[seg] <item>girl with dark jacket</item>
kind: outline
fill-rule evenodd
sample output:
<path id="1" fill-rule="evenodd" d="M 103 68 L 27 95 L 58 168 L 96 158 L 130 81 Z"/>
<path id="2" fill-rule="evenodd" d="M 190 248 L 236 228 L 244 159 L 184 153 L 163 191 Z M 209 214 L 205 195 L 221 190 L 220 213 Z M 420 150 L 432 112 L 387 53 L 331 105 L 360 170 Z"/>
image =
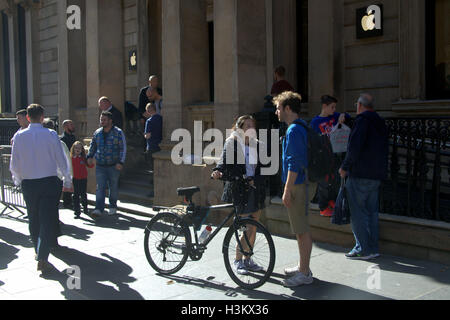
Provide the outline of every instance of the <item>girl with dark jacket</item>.
<path id="1" fill-rule="evenodd" d="M 237 209 L 239 214 L 245 216 L 249 216 L 255 220 L 258 221 L 265 206 L 266 195 L 264 181 L 261 175 L 261 166 L 258 155 L 261 144 L 256 138 L 256 120 L 251 116 L 247 115 L 239 118 L 234 125 L 232 133 L 225 143 L 223 152 L 219 164 L 213 171 L 212 178 L 217 180 L 220 179 L 225 180 L 222 201 L 226 203 L 233 203 Z M 237 249 L 236 258 L 234 264 L 239 274 L 246 274 L 250 271 L 259 271 L 263 268 L 258 265 L 251 259 L 243 259 L 243 255 Z M 253 227 L 250 231 L 250 241 L 254 243 L 256 230 Z"/>

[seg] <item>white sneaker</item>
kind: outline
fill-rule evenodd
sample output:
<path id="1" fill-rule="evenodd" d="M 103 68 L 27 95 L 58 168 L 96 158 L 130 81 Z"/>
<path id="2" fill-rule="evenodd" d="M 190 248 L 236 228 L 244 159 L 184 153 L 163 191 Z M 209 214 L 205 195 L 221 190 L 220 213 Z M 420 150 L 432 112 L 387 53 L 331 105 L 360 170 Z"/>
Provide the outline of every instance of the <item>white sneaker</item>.
<path id="1" fill-rule="evenodd" d="M 245 260 L 244 259 L 244 263 L 247 270 L 254 272 L 258 272 L 263 270 L 264 268 L 256 263 L 250 258 L 251 259 Z"/>
<path id="2" fill-rule="evenodd" d="M 313 276 L 311 270 L 308 275 L 306 275 L 300 272 L 297 273 L 292 277 L 284 281 L 283 284 L 286 287 L 296 287 L 302 285 L 308 285 L 313 283 Z"/>
<path id="3" fill-rule="evenodd" d="M 117 214 L 117 208 L 110 208 L 108 214 L 110 216 Z"/>
<path id="4" fill-rule="evenodd" d="M 296 274 L 300 272 L 300 266 L 298 265 L 294 267 L 291 267 L 285 268 L 284 272 L 286 276 L 290 277 L 295 275 Z"/>
<path id="5" fill-rule="evenodd" d="M 249 274 L 249 273 L 247 269 L 243 260 L 238 260 L 240 261 L 234 261 L 234 266 L 237 274 L 241 275 L 245 275 Z"/>

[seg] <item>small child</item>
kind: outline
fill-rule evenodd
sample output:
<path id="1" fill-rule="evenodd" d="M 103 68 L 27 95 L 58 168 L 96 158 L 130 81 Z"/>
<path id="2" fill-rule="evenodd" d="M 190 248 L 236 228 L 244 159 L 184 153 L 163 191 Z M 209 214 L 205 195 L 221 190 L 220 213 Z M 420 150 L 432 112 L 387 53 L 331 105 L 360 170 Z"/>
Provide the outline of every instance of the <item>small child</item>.
<path id="1" fill-rule="evenodd" d="M 79 218 L 81 213 L 80 204 L 80 196 L 82 202 L 84 213 L 88 216 L 87 189 L 87 179 L 88 173 L 87 168 L 93 168 L 95 164 L 88 165 L 84 148 L 82 142 L 76 141 L 73 145 L 70 153 L 72 161 L 73 171 L 73 184 L 74 188 L 73 199 L 73 203 L 75 215 L 75 219 Z"/>

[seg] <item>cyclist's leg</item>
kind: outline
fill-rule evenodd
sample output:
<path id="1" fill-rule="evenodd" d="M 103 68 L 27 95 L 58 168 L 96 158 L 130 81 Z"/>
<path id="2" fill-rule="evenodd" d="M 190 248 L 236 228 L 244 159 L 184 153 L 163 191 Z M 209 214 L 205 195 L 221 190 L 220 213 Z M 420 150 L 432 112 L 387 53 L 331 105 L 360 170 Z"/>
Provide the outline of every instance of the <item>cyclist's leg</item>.
<path id="1" fill-rule="evenodd" d="M 256 236 L 256 227 L 254 226 L 249 226 L 248 228 L 247 237 L 248 241 L 253 248 Z M 251 217 L 254 220 L 258 222 L 261 216 L 262 212 L 262 210 L 246 215 L 242 215 L 241 217 L 243 218 L 247 218 Z M 245 251 L 249 250 L 249 248 L 245 239 L 245 236 L 243 235 L 240 240 L 243 250 Z M 243 255 L 240 251 L 239 244 L 237 244 L 236 247 L 236 261 L 238 261 L 242 259 Z M 251 257 L 245 257 L 245 259 L 249 259 Z"/>

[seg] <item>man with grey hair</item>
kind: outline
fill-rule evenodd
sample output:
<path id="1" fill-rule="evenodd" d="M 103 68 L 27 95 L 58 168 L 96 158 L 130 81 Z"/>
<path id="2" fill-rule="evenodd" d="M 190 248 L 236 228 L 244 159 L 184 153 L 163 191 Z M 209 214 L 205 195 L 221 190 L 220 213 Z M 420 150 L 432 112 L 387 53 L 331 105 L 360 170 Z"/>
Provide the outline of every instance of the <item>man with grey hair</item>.
<path id="1" fill-rule="evenodd" d="M 378 218 L 379 210 L 379 190 L 382 180 L 387 179 L 388 159 L 388 130 L 384 120 L 374 110 L 374 99 L 370 94 L 364 93 L 359 98 L 355 105 L 357 109 L 357 117 L 349 139 L 347 155 L 339 171 L 342 178 L 347 178 L 345 187 L 352 219 L 352 228 L 356 243 L 354 248 L 345 256 L 350 259 L 365 260 L 377 258 L 379 254 L 378 240 L 379 236 Z"/>

